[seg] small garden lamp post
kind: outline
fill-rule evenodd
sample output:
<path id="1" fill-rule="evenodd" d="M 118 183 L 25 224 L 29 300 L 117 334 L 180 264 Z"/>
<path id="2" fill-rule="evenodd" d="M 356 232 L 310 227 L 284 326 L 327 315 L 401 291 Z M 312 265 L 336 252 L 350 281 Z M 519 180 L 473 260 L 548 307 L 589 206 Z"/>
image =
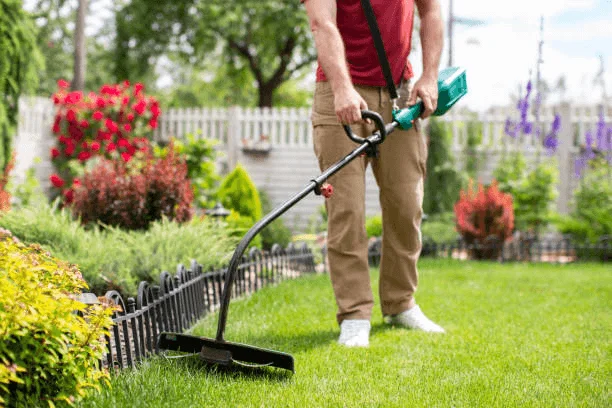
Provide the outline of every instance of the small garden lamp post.
<path id="1" fill-rule="evenodd" d="M 206 215 L 213 217 L 219 223 L 223 220 L 228 216 L 230 215 L 230 211 L 223 207 L 222 203 L 218 201 L 217 201 L 215 205 L 212 209 L 208 209 L 205 211 Z"/>

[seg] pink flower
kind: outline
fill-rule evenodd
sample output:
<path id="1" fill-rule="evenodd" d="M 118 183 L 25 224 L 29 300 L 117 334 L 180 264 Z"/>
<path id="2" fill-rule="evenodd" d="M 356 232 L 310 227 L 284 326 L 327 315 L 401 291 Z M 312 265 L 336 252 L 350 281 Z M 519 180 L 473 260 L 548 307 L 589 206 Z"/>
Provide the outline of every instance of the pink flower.
<path id="1" fill-rule="evenodd" d="M 62 89 L 66 89 L 70 86 L 69 82 L 63 79 L 61 79 L 57 81 L 57 83 L 58 87 Z"/>
<path id="2" fill-rule="evenodd" d="M 97 110 L 99 111 L 95 111 L 92 116 L 94 120 L 99 121 L 101 121 L 103 119 L 104 115 L 101 111 Z"/>
<path id="3" fill-rule="evenodd" d="M 109 132 L 113 133 L 117 132 L 118 128 L 117 124 L 112 121 L 111 119 L 107 118 L 105 124 Z"/>
<path id="4" fill-rule="evenodd" d="M 122 159 L 126 162 L 128 162 L 132 157 L 129 153 L 125 152 L 121 153 L 121 155 Z"/>
<path id="5" fill-rule="evenodd" d="M 133 113 L 129 113 L 127 116 L 127 120 L 131 122 L 134 120 L 134 115 Z"/>
<path id="6" fill-rule="evenodd" d="M 152 119 L 149 121 L 149 125 L 152 129 L 156 129 L 158 126 L 158 121 L 156 119 Z"/>
<path id="7" fill-rule="evenodd" d="M 130 132 L 132 129 L 132 128 L 131 124 L 127 123 L 126 122 L 123 127 L 126 132 Z"/>
<path id="8" fill-rule="evenodd" d="M 90 147 L 92 151 L 99 151 L 100 147 L 100 143 L 96 141 L 95 141 L 91 143 Z"/>

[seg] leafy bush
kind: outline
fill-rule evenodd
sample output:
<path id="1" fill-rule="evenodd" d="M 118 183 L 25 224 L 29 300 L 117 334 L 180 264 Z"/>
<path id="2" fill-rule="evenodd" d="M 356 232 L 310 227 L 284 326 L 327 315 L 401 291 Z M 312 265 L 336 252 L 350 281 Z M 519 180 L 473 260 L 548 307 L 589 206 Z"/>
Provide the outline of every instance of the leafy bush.
<path id="1" fill-rule="evenodd" d="M 275 220 L 262 231 L 261 234 L 262 245 L 264 249 L 270 249 L 276 243 L 285 248 L 291 242 L 292 234 L 290 230 L 285 226 L 282 217 Z M 268 213 L 273 210 L 269 195 L 263 190 L 258 190 L 262 206 L 262 213 Z"/>
<path id="2" fill-rule="evenodd" d="M 428 217 L 421 225 L 421 230 L 423 238 L 423 242 L 431 242 L 439 244 L 453 242 L 457 239 L 458 235 L 456 228 L 455 215 L 451 212 L 445 212 L 447 213 L 435 214 Z"/>
<path id="3" fill-rule="evenodd" d="M 262 207 L 258 191 L 244 167 L 238 164 L 235 169 L 224 178 L 217 193 L 219 199 L 225 208 L 232 209 L 241 215 L 250 219 L 252 224 L 260 219 L 262 215 Z"/>
<path id="4" fill-rule="evenodd" d="M 194 192 L 195 204 L 200 208 L 210 208 L 214 203 L 214 193 L 220 178 L 217 173 L 215 159 L 216 161 L 217 153 L 214 146 L 218 143 L 215 140 L 202 138 L 196 139 L 194 135 L 190 134 L 185 142 L 178 139 L 173 139 L 172 143 L 177 154 L 181 156 L 186 162 L 188 174 Z M 169 147 L 156 148 L 156 156 L 163 157 L 167 155 Z"/>
<path id="5" fill-rule="evenodd" d="M 164 158 L 156 159 L 149 158 L 144 164 L 142 169 L 134 169 L 124 162 L 101 159 L 91 172 L 86 173 L 83 179 L 75 189 L 73 207 L 73 211 L 85 224 L 99 222 L 106 225 L 117 226 L 127 229 L 146 229 L 150 223 L 165 217 L 178 222 L 188 221 L 193 215 L 192 207 L 193 195 L 187 173 L 186 163 L 171 149 Z"/>
<path id="6" fill-rule="evenodd" d="M 94 293 L 101 294 L 110 289 L 118 290 L 124 297 L 136 295 L 137 283 L 141 280 L 157 283 L 159 275 L 162 271 L 174 271 L 179 263 L 187 264 L 194 258 L 205 268 L 216 267 L 227 261 L 235 240 L 227 236 L 227 232 L 208 219 L 195 218 L 188 222 L 181 224 L 164 220 L 153 222 L 147 231 L 130 231 L 109 227 L 84 228 L 79 221 L 74 220 L 67 209 L 57 210 L 46 204 L 35 207 L 14 209 L 0 217 L 0 226 L 11 230 L 15 236 L 27 243 L 38 243 L 62 259 L 78 265 L 85 279 Z"/>
<path id="7" fill-rule="evenodd" d="M 575 240 L 581 243 L 595 243 L 602 235 L 612 235 L 612 175 L 610 165 L 604 160 L 590 162 L 590 167 L 586 172 L 574 194 L 574 209 L 569 217 L 559 217 L 556 221 L 558 228 L 562 233 L 571 234 Z"/>
<path id="8" fill-rule="evenodd" d="M 249 217 L 241 215 L 241 214 L 234 210 L 231 210 L 229 216 L 225 219 L 223 224 L 228 232 L 230 237 L 234 237 L 238 240 L 242 239 L 246 233 L 254 224 L 253 220 Z M 249 245 L 249 247 L 255 247 L 262 248 L 262 234 L 257 234 L 259 235 L 255 236 Z"/>
<path id="9" fill-rule="evenodd" d="M 558 170 L 551 161 L 539 162 L 532 171 L 527 172 L 525 159 L 521 153 L 517 152 L 503 158 L 494 171 L 493 175 L 499 183 L 500 190 L 513 196 L 516 227 L 520 230 L 531 230 L 538 231 L 553 219 L 553 205 L 557 194 L 555 188 L 558 177 Z"/>
<path id="10" fill-rule="evenodd" d="M 148 151 L 150 145 L 146 142 L 158 125 L 158 118 L 161 113 L 158 102 L 154 98 L 144 95 L 144 86 L 138 82 L 132 87 L 129 81 L 115 85 L 103 85 L 98 94 L 92 93 L 85 95 L 80 91 L 68 92 L 68 82 L 62 80 L 58 82 L 59 91 L 53 95 L 54 104 L 58 107 L 52 130 L 57 137 L 57 145 L 51 149 L 52 160 L 59 174 L 53 174 L 50 179 L 53 186 L 63 194 L 67 203 L 71 203 L 73 182 L 74 178 L 81 176 L 85 169 L 85 164 L 93 158 L 99 157 L 129 162 L 138 151 Z"/>
<path id="11" fill-rule="evenodd" d="M 366 218 L 365 225 L 368 238 L 374 237 L 378 237 L 382 236 L 382 215 L 378 214 L 379 215 L 370 216 Z"/>
<path id="12" fill-rule="evenodd" d="M 477 192 L 473 191 L 471 184 L 466 191 L 461 191 L 459 200 L 455 205 L 455 211 L 457 230 L 467 244 L 477 246 L 472 255 L 478 259 L 497 259 L 501 243 L 511 237 L 514 226 L 514 215 L 511 196 L 499 191 L 497 184 L 494 180 L 486 190 L 480 182 Z M 494 243 L 493 248 L 489 248 L 490 243 Z"/>
<path id="13" fill-rule="evenodd" d="M 424 194 L 423 209 L 426 214 L 430 215 L 443 212 L 451 211 L 453 206 L 457 199 L 462 185 L 462 176 L 456 169 L 451 149 L 452 136 L 446 123 L 437 119 L 431 118 L 429 128 L 429 137 L 427 167 L 427 175 L 424 182 Z"/>
<path id="14" fill-rule="evenodd" d="M 89 307 L 75 299 L 75 295 L 87 287 L 77 267 L 58 260 L 36 246 L 27 247 L 3 234 L 0 244 L 0 331 L 2 338 L 0 345 L 0 405 L 13 406 L 36 406 L 41 402 L 53 406 L 58 403 L 70 404 L 84 396 L 91 390 L 100 388 L 98 383 L 109 378 L 108 374 L 101 370 L 98 363 L 103 358 L 106 349 L 104 336 L 112 324 L 111 309 L 96 305 Z M 83 313 L 82 318 L 74 312 Z"/>

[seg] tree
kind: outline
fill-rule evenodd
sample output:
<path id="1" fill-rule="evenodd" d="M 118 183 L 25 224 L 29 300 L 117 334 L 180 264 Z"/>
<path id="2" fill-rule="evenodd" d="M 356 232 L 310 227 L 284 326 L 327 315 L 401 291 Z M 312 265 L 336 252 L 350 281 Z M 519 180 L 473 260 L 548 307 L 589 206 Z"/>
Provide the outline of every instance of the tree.
<path id="1" fill-rule="evenodd" d="M 78 0 L 78 6 L 76 16 L 74 38 L 74 71 L 71 86 L 72 90 L 83 90 L 85 85 L 86 67 L 86 61 L 87 57 L 86 50 L 86 41 L 85 30 L 88 0 Z"/>
<path id="2" fill-rule="evenodd" d="M 182 56 L 189 64 L 200 65 L 206 61 L 220 61 L 226 67 L 227 81 L 245 76 L 245 71 L 251 75 L 258 91 L 258 106 L 272 106 L 274 94 L 283 83 L 294 77 L 304 68 L 310 66 L 316 57 L 306 14 L 299 1 L 213 0 L 202 1 L 190 0 L 162 0 L 155 2 L 144 0 L 133 0 L 117 13 L 117 74 L 124 76 L 128 73 L 142 73 L 162 55 L 172 53 Z"/>
<path id="3" fill-rule="evenodd" d="M 4 171 L 12 156 L 12 138 L 18 118 L 19 99 L 20 95 L 35 88 L 37 81 L 37 72 L 42 66 L 42 57 L 36 43 L 36 27 L 30 14 L 23 10 L 22 0 L 0 0 L 0 51 L 0 102 L 0 174 L 4 174 Z"/>

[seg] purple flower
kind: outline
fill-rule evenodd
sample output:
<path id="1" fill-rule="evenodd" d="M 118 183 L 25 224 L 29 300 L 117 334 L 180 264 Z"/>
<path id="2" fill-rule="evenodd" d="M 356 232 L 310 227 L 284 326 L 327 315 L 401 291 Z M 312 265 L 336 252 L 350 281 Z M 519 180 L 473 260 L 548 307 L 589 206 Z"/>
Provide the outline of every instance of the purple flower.
<path id="1" fill-rule="evenodd" d="M 556 134 L 559 132 L 561 124 L 561 118 L 559 114 L 555 114 L 555 115 L 551 128 L 551 132 Z"/>
<path id="2" fill-rule="evenodd" d="M 531 134 L 533 127 L 532 123 L 528 122 L 524 122 L 526 123 L 523 123 L 523 129 L 524 133 L 529 134 Z"/>

